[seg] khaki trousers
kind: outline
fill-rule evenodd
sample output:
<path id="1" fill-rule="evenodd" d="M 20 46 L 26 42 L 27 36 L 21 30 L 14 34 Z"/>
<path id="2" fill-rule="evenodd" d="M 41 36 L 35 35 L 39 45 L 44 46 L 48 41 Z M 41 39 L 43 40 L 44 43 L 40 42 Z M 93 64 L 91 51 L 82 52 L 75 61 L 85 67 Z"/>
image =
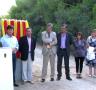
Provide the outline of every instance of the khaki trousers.
<path id="1" fill-rule="evenodd" d="M 49 51 L 50 52 L 46 55 L 43 55 L 43 61 L 42 74 L 42 79 L 46 79 L 45 78 L 47 74 L 47 70 L 49 60 L 50 61 L 50 65 L 51 73 L 50 78 L 54 78 L 55 70 L 55 57 L 56 55 Z"/>
<path id="2" fill-rule="evenodd" d="M 28 60 L 24 61 L 22 61 L 22 80 L 25 81 L 32 81 L 32 65 L 31 54 L 29 52 L 28 56 Z"/>

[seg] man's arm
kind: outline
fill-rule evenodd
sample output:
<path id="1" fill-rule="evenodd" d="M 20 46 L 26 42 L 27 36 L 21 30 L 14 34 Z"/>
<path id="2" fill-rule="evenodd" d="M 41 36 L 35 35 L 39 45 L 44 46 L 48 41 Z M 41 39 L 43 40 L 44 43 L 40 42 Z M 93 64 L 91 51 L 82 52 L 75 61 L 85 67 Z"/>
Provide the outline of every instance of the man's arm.
<path id="1" fill-rule="evenodd" d="M 57 39 L 55 31 L 54 34 L 53 32 L 54 37 L 51 43 L 49 44 L 52 46 L 57 44 Z"/>

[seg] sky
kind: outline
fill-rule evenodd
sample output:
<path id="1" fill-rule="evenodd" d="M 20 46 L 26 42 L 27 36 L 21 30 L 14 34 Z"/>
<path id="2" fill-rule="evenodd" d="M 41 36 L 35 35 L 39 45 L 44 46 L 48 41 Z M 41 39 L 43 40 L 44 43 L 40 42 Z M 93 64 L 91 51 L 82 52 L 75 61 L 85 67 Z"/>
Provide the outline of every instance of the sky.
<path id="1" fill-rule="evenodd" d="M 8 13 L 8 12 L 13 5 L 16 5 L 15 0 L 0 0 L 0 16 L 5 15 L 9 14 Z"/>

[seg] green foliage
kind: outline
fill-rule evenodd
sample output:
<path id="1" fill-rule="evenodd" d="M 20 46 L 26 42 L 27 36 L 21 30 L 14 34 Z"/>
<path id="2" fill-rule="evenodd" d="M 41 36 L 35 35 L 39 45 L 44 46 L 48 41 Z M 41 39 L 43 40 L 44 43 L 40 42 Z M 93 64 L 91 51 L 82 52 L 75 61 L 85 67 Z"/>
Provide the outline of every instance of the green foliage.
<path id="1" fill-rule="evenodd" d="M 27 19 L 28 20 L 30 25 L 33 29 L 33 32 L 36 37 L 39 37 L 41 32 L 46 29 L 46 23 L 51 22 L 54 24 L 54 30 L 57 32 L 59 32 L 60 26 L 62 23 L 67 23 L 69 27 L 69 32 L 70 32 L 74 35 L 77 31 L 81 31 L 82 32 L 87 36 L 89 35 L 91 30 L 95 28 L 96 28 L 96 0 L 16 0 L 16 2 L 17 6 L 12 7 L 10 11 L 10 18 L 25 19 Z"/>
<path id="2" fill-rule="evenodd" d="M 96 20 L 96 3 L 93 7 L 92 14 L 93 14 L 93 18 Z"/>

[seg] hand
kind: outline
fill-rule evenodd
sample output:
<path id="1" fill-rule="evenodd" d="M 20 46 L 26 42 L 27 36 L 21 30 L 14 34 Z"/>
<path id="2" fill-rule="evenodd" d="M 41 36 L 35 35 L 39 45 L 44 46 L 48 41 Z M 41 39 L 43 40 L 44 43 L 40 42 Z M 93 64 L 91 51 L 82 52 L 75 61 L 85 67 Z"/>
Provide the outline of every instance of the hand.
<path id="1" fill-rule="evenodd" d="M 15 53 L 17 52 L 17 49 L 16 48 L 12 48 L 12 52 Z"/>
<path id="2" fill-rule="evenodd" d="M 51 48 L 51 46 L 49 42 L 47 45 L 47 48 Z"/>

